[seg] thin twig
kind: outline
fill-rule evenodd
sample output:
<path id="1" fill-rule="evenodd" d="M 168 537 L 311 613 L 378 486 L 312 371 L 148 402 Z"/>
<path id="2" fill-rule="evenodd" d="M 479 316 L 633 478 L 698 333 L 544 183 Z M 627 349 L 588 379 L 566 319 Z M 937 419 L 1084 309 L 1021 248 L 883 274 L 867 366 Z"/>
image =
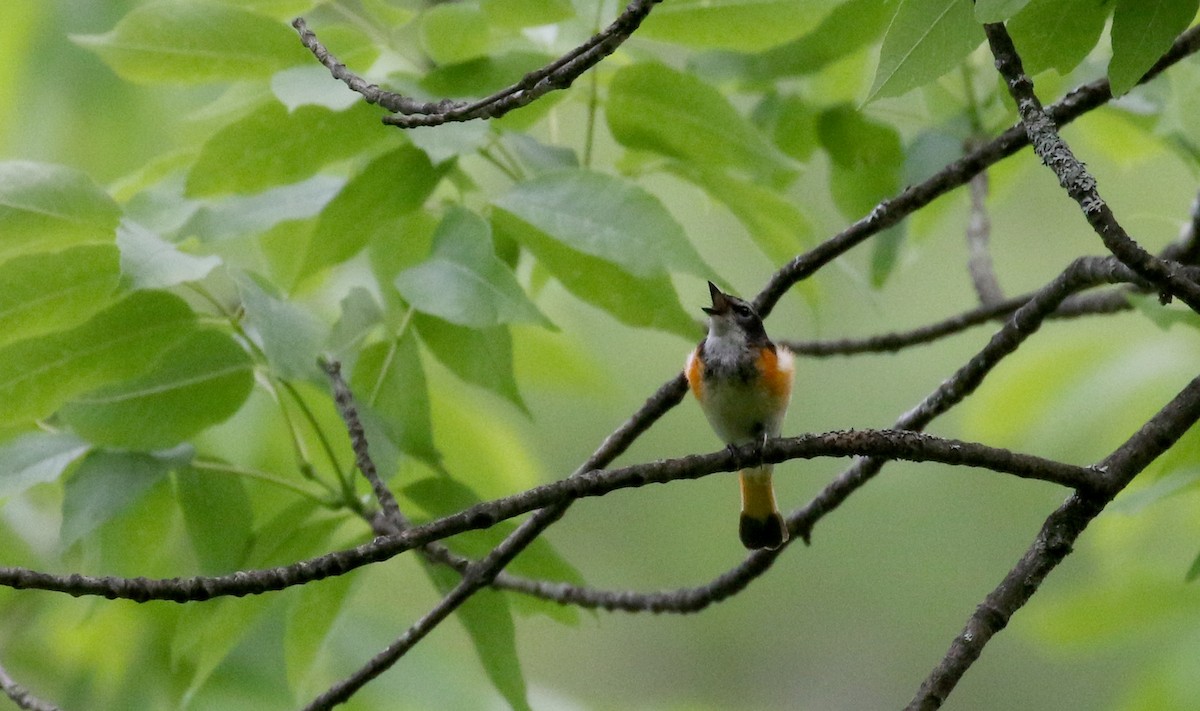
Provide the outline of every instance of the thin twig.
<path id="1" fill-rule="evenodd" d="M 519 81 L 477 101 L 469 102 L 446 99 L 435 102 L 423 102 L 383 89 L 362 79 L 334 57 L 309 28 L 303 18 L 296 18 L 293 22 L 303 45 L 337 78 L 370 103 L 377 104 L 394 113 L 382 119 L 385 123 L 404 128 L 499 117 L 510 111 L 527 105 L 551 91 L 567 88 L 582 74 L 614 51 L 632 35 L 660 0 L 632 0 L 622 13 L 607 27 L 582 44 L 545 66 L 526 75 Z"/>
<path id="2" fill-rule="evenodd" d="M 988 171 L 984 170 L 973 176 L 969 182 L 970 207 L 966 237 L 968 248 L 968 272 L 981 304 L 986 306 L 1000 303 L 1005 299 L 995 272 L 989 246 L 991 231 L 991 224 L 987 208 L 987 198 L 989 191 Z"/>
<path id="3" fill-rule="evenodd" d="M 28 711 L 61 711 L 60 707 L 36 697 L 27 689 L 15 681 L 1 665 L 0 667 L 0 690 L 21 709 Z"/>

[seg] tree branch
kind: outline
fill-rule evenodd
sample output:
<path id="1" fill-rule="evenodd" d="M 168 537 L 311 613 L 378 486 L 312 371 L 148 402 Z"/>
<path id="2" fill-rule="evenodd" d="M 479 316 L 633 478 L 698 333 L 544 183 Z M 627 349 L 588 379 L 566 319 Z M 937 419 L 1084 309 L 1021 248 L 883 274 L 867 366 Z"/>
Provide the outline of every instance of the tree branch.
<path id="1" fill-rule="evenodd" d="M 39 699 L 28 690 L 13 679 L 4 668 L 0 665 L 0 690 L 21 709 L 28 711 L 62 711 L 59 707 L 49 702 Z"/>
<path id="2" fill-rule="evenodd" d="M 0 585 L 21 589 L 40 589 L 67 593 L 76 596 L 100 596 L 138 601 L 165 600 L 177 602 L 203 601 L 214 597 L 259 594 L 338 575 L 374 562 L 381 562 L 415 547 L 467 531 L 491 527 L 498 522 L 541 509 L 565 506 L 578 499 L 602 496 L 617 490 L 705 477 L 720 472 L 733 471 L 760 451 L 756 444 L 737 448 L 610 469 L 581 469 L 570 477 L 475 506 L 393 535 L 381 537 L 359 546 L 282 567 L 208 577 L 157 579 L 82 576 L 78 574 L 58 576 L 16 567 L 0 568 Z M 761 451 L 764 461 L 772 463 L 820 457 L 874 456 L 982 468 L 1020 477 L 1042 480 L 1073 488 L 1089 487 L 1095 475 L 1090 469 L 973 443 L 893 430 L 865 430 L 806 435 L 769 441 Z"/>
<path id="3" fill-rule="evenodd" d="M 420 102 L 405 96 L 384 90 L 354 74 L 332 55 L 308 27 L 303 18 L 296 18 L 293 22 L 303 45 L 337 78 L 370 103 L 377 104 L 394 113 L 383 118 L 384 123 L 404 128 L 500 117 L 514 109 L 526 106 L 551 91 L 567 88 L 581 75 L 615 50 L 628 39 L 661 0 L 632 0 L 622 13 L 607 27 L 584 43 L 545 66 L 524 76 L 521 80 L 489 96 L 474 102 L 457 101 L 446 99 L 436 102 Z"/>
<path id="4" fill-rule="evenodd" d="M 1195 311 L 1200 312 L 1200 284 L 1180 276 L 1170 265 L 1147 252 L 1127 234 L 1098 192 L 1095 180 L 1062 139 L 1053 120 L 1043 108 L 1034 91 L 1032 81 L 1024 72 L 1021 61 L 1003 24 L 991 23 L 983 26 L 999 71 L 1017 105 L 1022 123 L 1037 155 L 1056 175 L 1060 184 L 1079 205 L 1089 223 L 1114 255 L 1141 276 L 1159 287 L 1164 295 L 1176 295 Z"/>
<path id="5" fill-rule="evenodd" d="M 783 295 L 796 283 L 810 276 L 826 264 L 876 233 L 893 225 L 952 189 L 962 186 L 982 170 L 1030 144 L 1030 140 L 1022 124 L 1017 124 L 994 139 L 969 152 L 920 184 L 907 187 L 896 196 L 883 201 L 868 215 L 810 251 L 798 256 L 775 273 L 754 300 L 757 310 L 765 317 Z M 1108 79 L 1101 79 L 1078 87 L 1045 111 L 1057 125 L 1065 125 L 1112 99 Z M 1141 83 L 1151 80 L 1168 67 L 1200 49 L 1200 25 L 1181 34 L 1165 54 L 1142 79 Z"/>
<path id="6" fill-rule="evenodd" d="M 1074 542 L 1086 527 L 1121 490 L 1152 461 L 1175 443 L 1200 417 L 1200 378 L 1195 378 L 1178 395 L 1099 465 L 1098 469 L 1106 471 L 1104 492 L 1076 492 L 1057 510 L 1048 517 L 1034 542 L 1015 566 L 977 608 L 942 660 L 921 686 L 915 697 L 907 707 L 907 711 L 930 711 L 939 708 L 994 635 L 1005 627 L 1014 613 L 1024 605 L 1037 590 L 1043 580 L 1071 550 Z"/>

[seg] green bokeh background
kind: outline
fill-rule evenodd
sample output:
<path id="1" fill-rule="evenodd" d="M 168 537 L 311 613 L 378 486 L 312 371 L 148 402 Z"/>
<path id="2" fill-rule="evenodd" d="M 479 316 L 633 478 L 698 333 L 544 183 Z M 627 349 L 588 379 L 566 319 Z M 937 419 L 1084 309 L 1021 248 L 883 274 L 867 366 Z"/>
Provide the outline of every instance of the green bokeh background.
<path id="1" fill-rule="evenodd" d="M 521 659 L 536 709 L 807 709 L 825 711 L 897 708 L 906 703 L 973 610 L 1030 544 L 1044 518 L 1067 494 L 1056 487 L 985 472 L 930 465 L 894 464 L 815 528 L 812 547 L 792 546 L 768 573 L 736 597 L 691 616 L 585 612 L 577 626 L 564 626 L 544 616 L 517 616 Z M 1200 589 L 1182 582 L 1200 541 L 1195 494 L 1184 494 L 1134 512 L 1105 512 L 1035 598 L 992 643 L 955 692 L 948 709 L 1052 708 L 1062 710 L 1187 708 L 1200 697 Z M 69 164 L 108 185 L 172 148 L 197 142 L 211 127 L 196 111 L 217 94 L 213 89 L 131 86 L 66 36 L 107 31 L 135 2 L 7 0 L 0 18 L 0 156 Z M 1195 374 L 1196 331 L 1161 331 L 1136 312 L 1049 324 L 990 378 L 970 402 L 935 423 L 929 431 L 1089 464 L 1115 447 Z M 633 330 L 574 299 L 552 282 L 537 300 L 562 333 L 516 332 L 517 376 L 532 417 L 426 363 L 434 388 L 459 394 L 451 404 L 434 404 L 435 434 L 444 451 L 454 453 L 458 408 L 480 409 L 530 445 L 529 462 L 509 462 L 492 495 L 566 475 L 681 364 L 691 344 L 663 333 Z M 647 591 L 703 584 L 742 558 L 734 531 L 737 496 L 731 475 L 630 491 L 578 503 L 548 537 L 594 587 Z M 964 266 L 965 193 L 957 191 L 914 220 L 900 265 L 882 290 L 868 286 L 869 252 L 862 247 L 819 274 L 820 306 L 790 295 L 767 321 L 773 336 L 798 339 L 866 335 L 918 326 L 972 307 L 975 299 Z M 116 667 L 165 652 L 127 629 L 177 612 L 163 604 L 141 605 L 6 591 L 0 593 L 0 649 L 14 677 L 64 704 L 103 697 Z M 988 326 L 894 355 L 801 359 L 785 433 L 889 426 L 982 346 L 995 327 Z M 1128 231 L 1155 251 L 1177 236 L 1194 194 L 1195 169 L 1157 140 L 1131 128 L 1117 111 L 1101 110 L 1065 131 Z M 1102 246 L 1051 176 L 1026 150 L 991 172 L 994 258 L 1001 283 L 1010 295 L 1040 287 L 1077 255 L 1099 253 Z M 348 708 L 487 709 L 501 707 L 460 625 L 450 621 Z M 387 643 L 438 598 L 416 564 L 406 559 L 354 574 L 351 613 L 338 619 L 325 671 L 331 682 Z M 196 625 L 234 604 L 273 606 L 196 698 L 194 708 L 288 708 L 280 673 L 283 617 L 276 597 L 206 603 L 186 611 Z M 754 294 L 774 269 L 731 216 L 679 181 L 649 181 L 709 263 L 743 294 Z M 634 462 L 720 448 L 694 403 L 686 400 L 619 461 Z M 843 461 L 796 461 L 778 467 L 776 490 L 785 509 L 801 506 L 842 468 Z M 789 194 L 803 202 L 821 240 L 845 226 L 827 194 L 828 168 L 817 159 Z M 546 371 L 541 355 L 550 347 L 573 350 L 591 372 L 566 379 Z M 555 141 L 577 147 L 582 135 L 582 101 L 558 107 Z M 677 277 L 676 288 L 697 317 L 706 296 L 701 280 Z M 189 574 L 156 555 L 147 537 L 146 574 Z M 602 166 L 617 162 L 620 150 L 603 134 L 595 155 Z M 21 527 L 21 507 L 0 508 L 9 528 Z M 494 461 L 453 460 L 452 465 L 487 470 Z M 165 698 L 147 690 L 143 706 L 165 708 Z"/>

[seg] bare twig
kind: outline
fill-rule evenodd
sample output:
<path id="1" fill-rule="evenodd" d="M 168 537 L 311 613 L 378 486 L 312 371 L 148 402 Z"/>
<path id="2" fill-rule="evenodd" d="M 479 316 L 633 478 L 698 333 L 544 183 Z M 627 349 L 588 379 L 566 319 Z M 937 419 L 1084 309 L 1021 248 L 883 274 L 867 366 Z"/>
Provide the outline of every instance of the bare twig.
<path id="1" fill-rule="evenodd" d="M 969 182 L 970 208 L 966 235 L 968 247 L 968 271 L 974 288 L 982 305 L 994 305 L 1003 301 L 1004 296 L 995 273 L 989 247 L 991 228 L 986 202 L 989 190 L 988 172 L 984 170 L 973 176 Z"/>
<path id="2" fill-rule="evenodd" d="M 15 681 L 1 665 L 0 668 L 0 690 L 21 709 L 28 711 L 61 711 L 59 707 L 51 703 L 38 698 L 27 689 Z"/>
<path id="3" fill-rule="evenodd" d="M 446 99 L 436 102 L 421 102 L 383 89 L 366 81 L 349 70 L 331 54 L 308 27 L 303 18 L 296 18 L 293 22 L 302 42 L 331 73 L 334 78 L 340 80 L 370 103 L 377 104 L 394 113 L 382 119 L 385 123 L 404 128 L 500 117 L 511 110 L 525 106 L 551 91 L 567 88 L 581 75 L 615 50 L 626 41 L 661 0 L 632 0 L 622 13 L 607 27 L 584 43 L 542 68 L 525 75 L 520 81 L 478 101 L 469 102 Z"/>

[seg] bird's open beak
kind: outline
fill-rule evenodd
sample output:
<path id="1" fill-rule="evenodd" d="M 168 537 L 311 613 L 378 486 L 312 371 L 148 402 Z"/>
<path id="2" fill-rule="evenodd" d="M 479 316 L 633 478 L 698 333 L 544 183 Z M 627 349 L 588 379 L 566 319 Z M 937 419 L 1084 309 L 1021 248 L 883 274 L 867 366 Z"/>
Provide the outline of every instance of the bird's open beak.
<path id="1" fill-rule="evenodd" d="M 702 307 L 703 311 L 710 316 L 727 313 L 730 307 L 726 296 L 716 285 L 709 281 L 708 284 L 712 303 L 712 307 Z"/>

